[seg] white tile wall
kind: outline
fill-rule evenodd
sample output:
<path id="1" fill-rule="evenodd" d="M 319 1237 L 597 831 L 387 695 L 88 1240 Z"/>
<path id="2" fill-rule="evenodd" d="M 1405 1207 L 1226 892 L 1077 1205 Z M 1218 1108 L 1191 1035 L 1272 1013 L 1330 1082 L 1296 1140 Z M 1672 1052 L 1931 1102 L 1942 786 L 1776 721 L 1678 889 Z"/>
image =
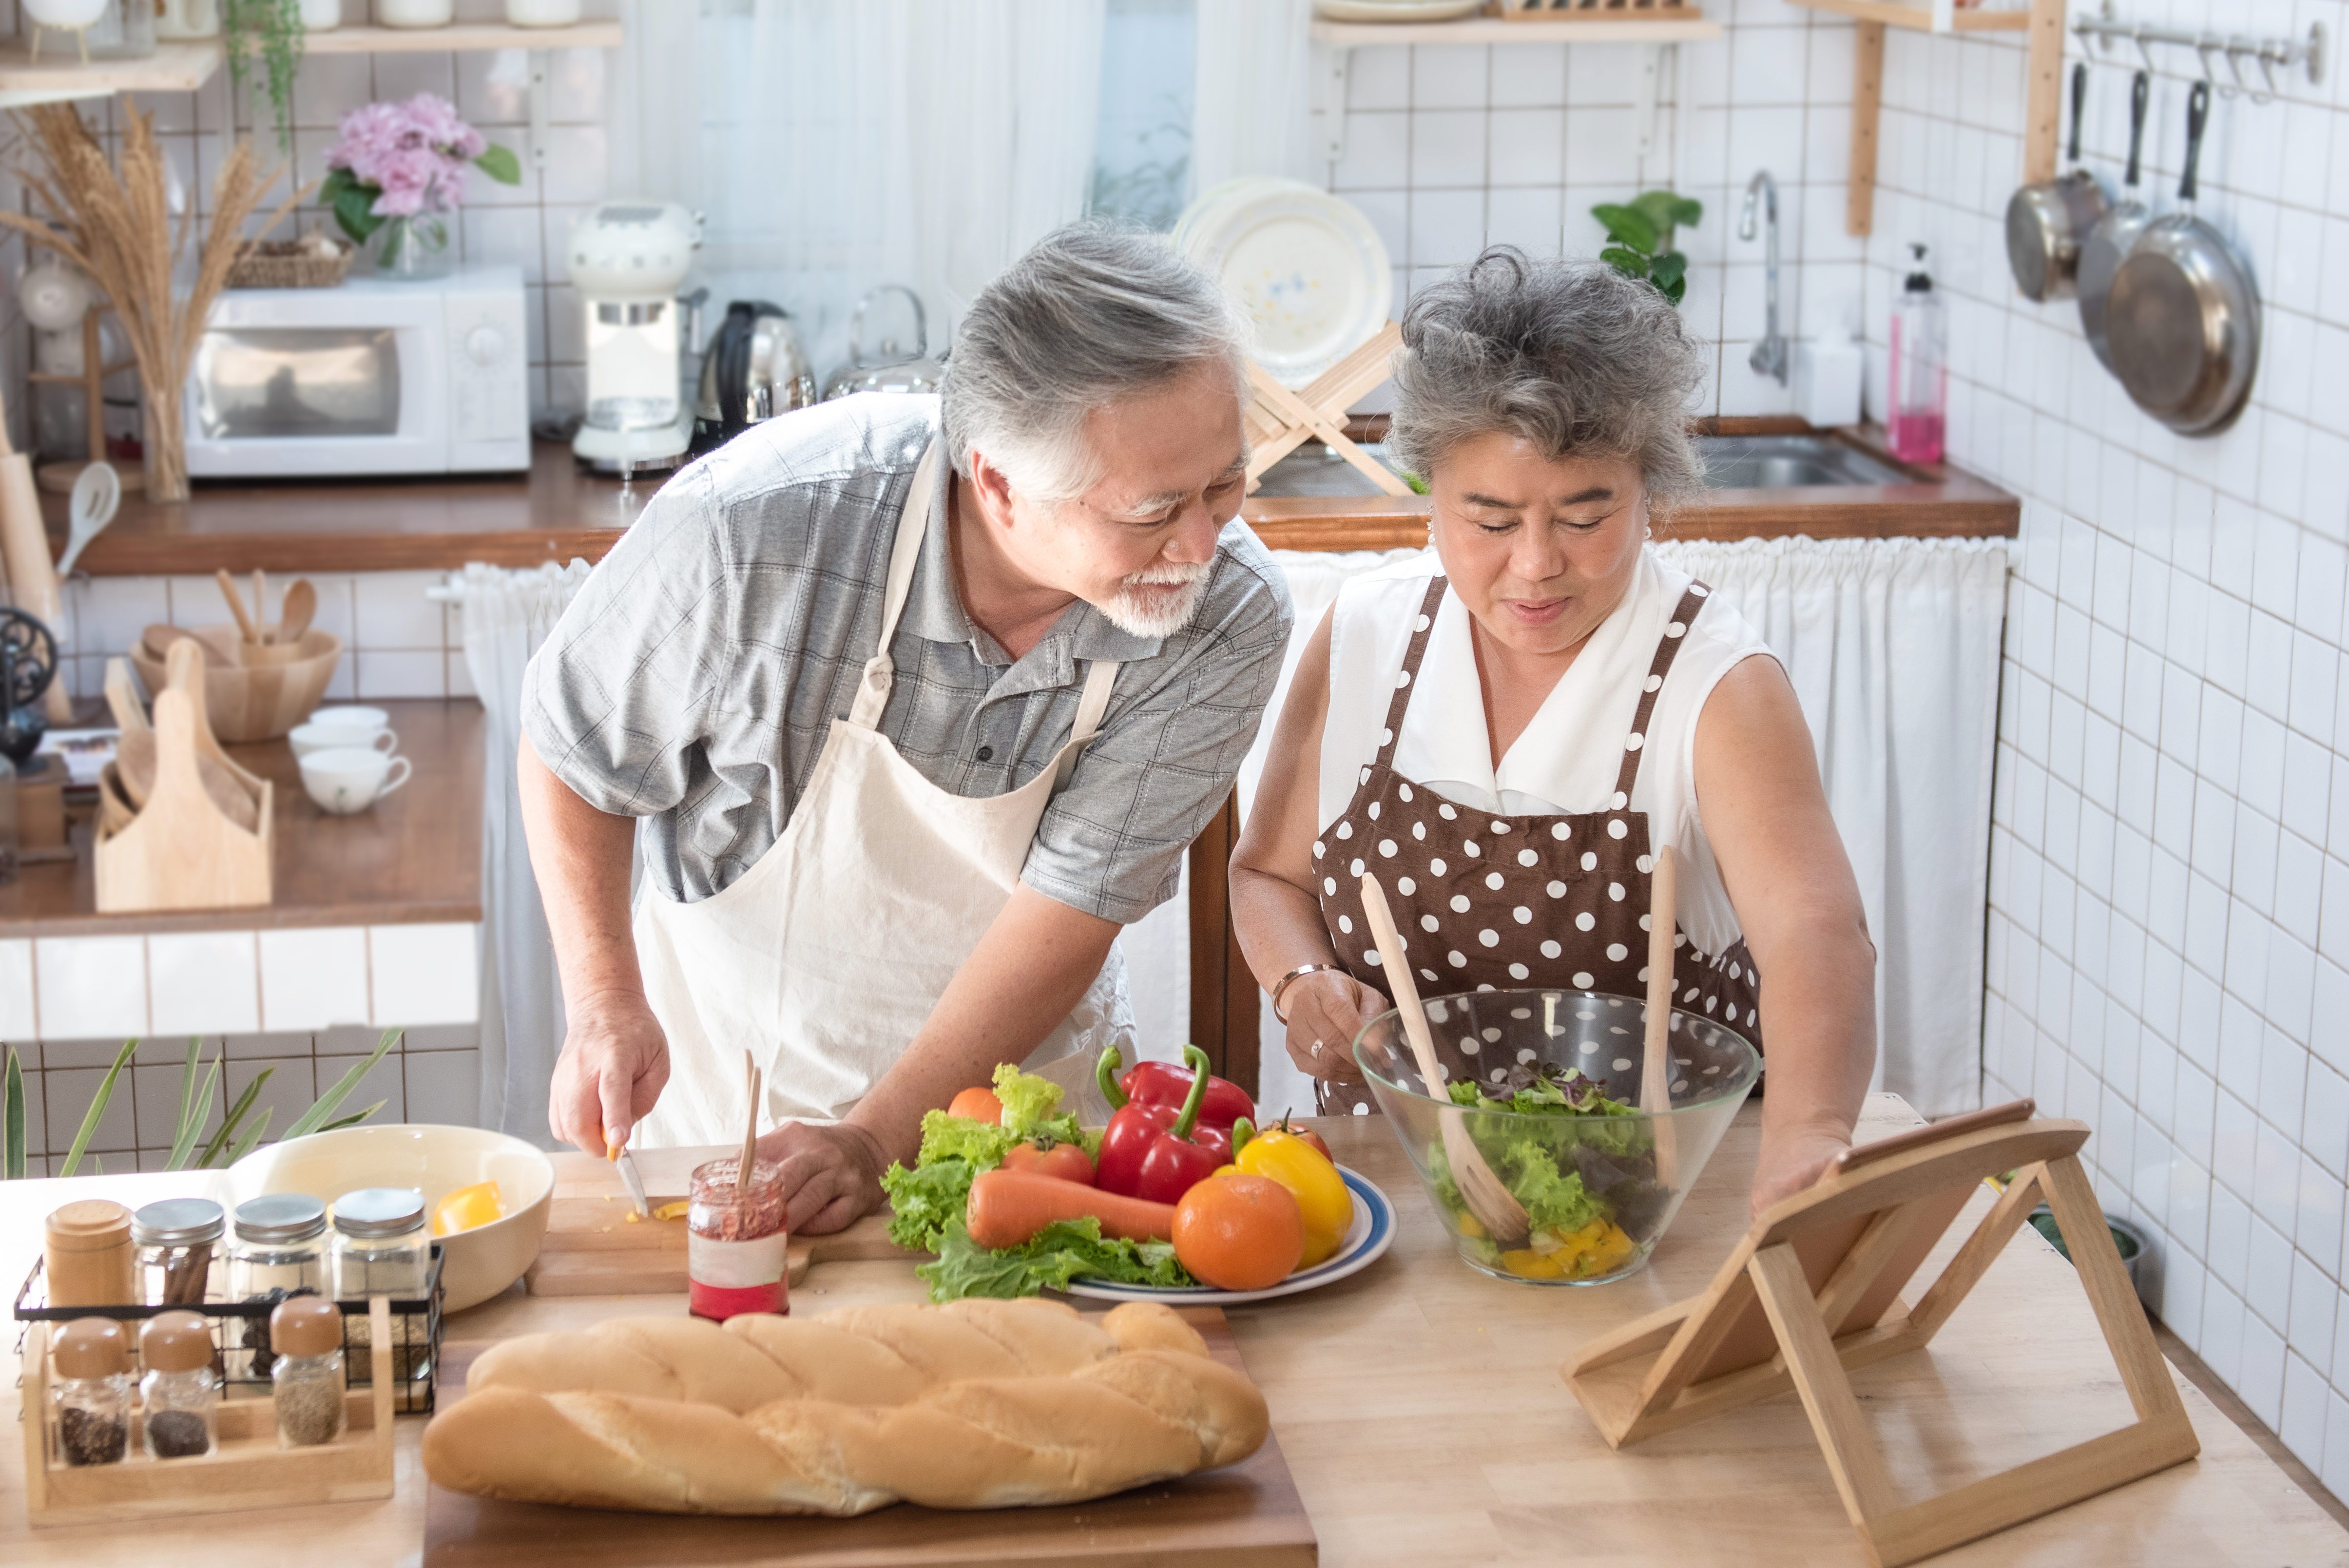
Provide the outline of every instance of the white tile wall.
<path id="1" fill-rule="evenodd" d="M 2145 1291 L 2158 1313 L 2337 1493 L 2349 1491 L 2349 1296 L 2343 1291 L 2344 1181 L 2349 1168 L 2349 683 L 2343 680 L 2349 532 L 2349 383 L 2339 354 L 2349 335 L 2349 89 L 2295 77 L 2278 104 L 2216 100 L 2203 164 L 2201 213 L 2242 245 L 2265 296 L 2267 337 L 2251 407 L 2222 437 L 2183 440 L 2137 413 L 2085 346 L 2072 302 L 2030 305 L 2010 285 L 2002 246 L 2002 211 L 2020 176 L 2023 52 L 2009 40 L 1938 40 L 1896 31 L 1889 41 L 1876 234 L 1864 249 L 1874 406 L 1879 409 L 1886 312 L 1911 239 L 1929 243 L 1951 315 L 1951 458 L 2024 496 L 2023 535 L 2010 604 L 1992 852 L 1984 1092 L 1993 1100 L 2023 1093 L 2096 1130 L 2086 1150 L 2103 1202 L 2154 1238 Z M 2155 88 L 2145 185 L 2157 211 L 2174 207 L 2189 57 L 2169 57 Z M 2090 167 L 2117 183 L 2131 57 L 2092 72 L 2087 120 Z M 2349 6 L 2320 1 L 2259 8 L 2261 30 L 2340 29 Z M 2160 18 L 2174 27 L 2241 29 L 2247 14 L 2218 0 L 2170 0 Z M 1806 233 L 1828 233 L 1841 204 L 1821 183 Z"/>
<path id="2" fill-rule="evenodd" d="M 262 1026 L 269 1032 L 308 1032 L 368 1022 L 370 1012 L 366 934 L 362 927 L 266 930 L 258 934 L 262 965 Z"/>

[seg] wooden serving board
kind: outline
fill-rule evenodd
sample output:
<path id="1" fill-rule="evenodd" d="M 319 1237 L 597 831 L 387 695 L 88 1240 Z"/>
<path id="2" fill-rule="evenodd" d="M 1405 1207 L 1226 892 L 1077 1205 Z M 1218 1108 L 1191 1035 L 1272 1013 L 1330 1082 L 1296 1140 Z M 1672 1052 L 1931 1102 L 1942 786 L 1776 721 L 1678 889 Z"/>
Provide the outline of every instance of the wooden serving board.
<path id="1" fill-rule="evenodd" d="M 428 1483 L 423 1568 L 536 1568 L 552 1562 L 568 1568 L 611 1568 L 651 1563 L 679 1568 L 720 1564 L 786 1564 L 792 1568 L 878 1568 L 884 1564 L 917 1563 L 929 1568 L 996 1568 L 1008 1563 L 1047 1563 L 1098 1568 L 1161 1568 L 1176 1563 L 1218 1568 L 1307 1568 L 1318 1563 L 1318 1542 L 1278 1443 L 1272 1435 L 1260 1450 L 1238 1465 L 1077 1505 L 957 1511 L 899 1504 L 854 1519 L 791 1517 L 748 1519 L 576 1510 L 472 1498 Z M 1182 1308 L 1219 1361 L 1246 1369 L 1220 1308 Z M 465 1372 L 477 1346 L 452 1346 L 442 1360 L 440 1398 L 461 1398 Z"/>

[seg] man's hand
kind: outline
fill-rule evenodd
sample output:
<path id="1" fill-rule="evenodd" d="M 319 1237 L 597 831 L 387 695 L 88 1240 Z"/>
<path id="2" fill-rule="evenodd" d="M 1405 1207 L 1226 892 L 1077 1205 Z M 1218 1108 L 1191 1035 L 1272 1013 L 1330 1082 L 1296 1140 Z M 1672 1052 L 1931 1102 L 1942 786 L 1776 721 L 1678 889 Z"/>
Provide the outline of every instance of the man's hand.
<path id="1" fill-rule="evenodd" d="M 789 1122 L 757 1140 L 761 1161 L 781 1160 L 788 1231 L 795 1234 L 824 1234 L 841 1231 L 876 1207 L 885 1196 L 878 1179 L 889 1161 L 876 1135 L 854 1122 L 823 1123 Z"/>
<path id="2" fill-rule="evenodd" d="M 1751 1195 L 1751 1212 L 1757 1216 L 1780 1201 L 1812 1186 L 1827 1164 L 1850 1145 L 1849 1134 L 1830 1128 L 1795 1127 L 1778 1133 L 1765 1124 L 1761 1151 Z"/>
<path id="3" fill-rule="evenodd" d="M 627 1142 L 638 1119 L 650 1111 L 670 1074 L 665 1035 L 641 993 L 601 991 L 569 1010 L 567 1036 L 552 1078 L 549 1100 L 550 1125 L 556 1137 L 599 1156 Z"/>

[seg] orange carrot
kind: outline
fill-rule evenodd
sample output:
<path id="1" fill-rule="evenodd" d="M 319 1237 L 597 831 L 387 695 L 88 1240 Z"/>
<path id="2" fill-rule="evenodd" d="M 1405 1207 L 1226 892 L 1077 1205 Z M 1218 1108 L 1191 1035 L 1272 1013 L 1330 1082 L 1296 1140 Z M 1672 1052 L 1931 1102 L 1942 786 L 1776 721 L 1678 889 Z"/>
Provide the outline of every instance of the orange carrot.
<path id="1" fill-rule="evenodd" d="M 1104 1237 L 1135 1240 L 1170 1240 L 1173 1232 L 1175 1206 L 1107 1192 L 1060 1178 L 999 1168 L 981 1173 L 972 1182 L 967 1207 L 967 1227 L 975 1243 L 991 1250 L 1021 1245 L 1052 1222 L 1097 1217 Z"/>

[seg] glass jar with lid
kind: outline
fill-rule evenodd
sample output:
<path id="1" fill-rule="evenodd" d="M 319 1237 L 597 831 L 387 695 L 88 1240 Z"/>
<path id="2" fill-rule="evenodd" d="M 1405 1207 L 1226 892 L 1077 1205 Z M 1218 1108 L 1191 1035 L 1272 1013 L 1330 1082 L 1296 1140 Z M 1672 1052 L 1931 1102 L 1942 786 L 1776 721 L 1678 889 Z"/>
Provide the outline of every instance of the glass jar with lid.
<path id="1" fill-rule="evenodd" d="M 170 1311 L 147 1321 L 140 1335 L 140 1358 L 147 1369 L 140 1385 L 146 1447 L 150 1457 L 160 1460 L 200 1457 L 214 1451 L 221 1382 L 213 1367 L 215 1349 L 209 1323 L 202 1315 L 189 1311 Z"/>
<path id="2" fill-rule="evenodd" d="M 318 1446 L 333 1442 L 346 1431 L 347 1418 L 342 1345 L 343 1318 L 335 1304 L 320 1297 L 305 1296 L 282 1301 L 269 1319 L 270 1339 L 276 1352 L 271 1372 L 276 1428 L 281 1448 Z"/>
<path id="3" fill-rule="evenodd" d="M 132 1214 L 131 1239 L 138 1254 L 139 1302 L 150 1305 L 192 1306 L 222 1298 L 222 1242 L 226 1218 L 220 1203 L 201 1197 L 161 1200 L 143 1206 Z"/>
<path id="4" fill-rule="evenodd" d="M 335 1254 L 335 1295 L 344 1301 L 362 1301 L 375 1295 L 404 1299 L 422 1296 L 426 1286 L 429 1243 L 422 1193 L 419 1189 L 373 1188 L 347 1192 L 334 1203 Z"/>
<path id="5" fill-rule="evenodd" d="M 51 1345 L 52 1394 L 56 1416 L 52 1450 L 69 1467 L 119 1463 L 127 1454 L 132 1397 L 129 1335 L 122 1323 L 104 1318 L 83 1318 L 67 1324 Z"/>
<path id="6" fill-rule="evenodd" d="M 227 1287 L 229 1299 L 241 1304 L 273 1305 L 292 1297 L 326 1295 L 330 1286 L 326 1206 L 319 1199 L 302 1193 L 274 1193 L 245 1201 L 233 1212 Z M 266 1377 L 271 1370 L 271 1341 L 268 1319 L 254 1317 L 241 1323 L 229 1356 L 232 1377 Z"/>

